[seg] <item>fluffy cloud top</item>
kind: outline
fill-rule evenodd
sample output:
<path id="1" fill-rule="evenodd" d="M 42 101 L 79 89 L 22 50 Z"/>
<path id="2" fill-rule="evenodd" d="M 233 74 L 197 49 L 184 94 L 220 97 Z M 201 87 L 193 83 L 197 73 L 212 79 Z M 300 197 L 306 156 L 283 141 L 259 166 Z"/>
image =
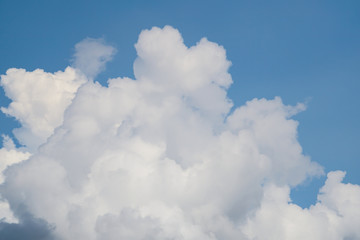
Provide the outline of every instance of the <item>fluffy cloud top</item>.
<path id="1" fill-rule="evenodd" d="M 40 69 L 30 72 L 23 69 L 16 69 L 14 68 L 7 70 L 6 75 L 1 75 L 1 86 L 4 88 L 6 96 L 12 100 L 11 104 L 6 108 L 2 106 L 1 111 L 8 115 L 16 118 L 21 124 L 21 128 L 15 130 L 14 133 L 19 142 L 32 151 L 35 151 L 39 145 L 43 144 L 49 136 L 53 134 L 54 129 L 62 124 L 64 111 L 69 105 L 74 97 L 76 92 L 80 85 L 84 83 L 87 79 L 80 73 L 71 67 L 67 67 L 64 71 L 59 71 L 53 74 L 47 73 Z"/>
<path id="2" fill-rule="evenodd" d="M 330 172 L 324 186 L 320 190 L 317 203 L 308 209 L 302 209 L 297 205 L 289 203 L 289 187 L 284 187 L 270 186 L 266 187 L 264 197 L 262 201 L 261 206 L 256 212 L 254 218 L 249 219 L 247 224 L 243 228 L 251 239 L 328 239 L 334 240 L 341 239 L 360 239 L 360 230 L 357 225 L 360 220 L 360 185 L 344 184 L 341 182 L 346 173 L 341 171 Z M 269 224 L 270 221 L 277 224 Z"/>
<path id="3" fill-rule="evenodd" d="M 226 97 L 226 91 L 232 82 L 228 69 L 230 65 L 223 47 L 204 38 L 190 48 L 184 45 L 181 35 L 175 28 L 167 27 L 142 31 L 136 46 L 138 56 L 134 64 L 135 79 L 125 78 L 109 79 L 107 87 L 85 79 L 81 73 L 72 68 L 53 74 L 37 70 L 31 73 L 16 69 L 9 70 L 1 79 L 6 93 L 13 101 L 4 111 L 17 118 L 22 125 L 19 131 L 27 132 L 29 139 L 41 139 L 42 146 L 36 145 L 17 134 L 17 138 L 25 145 L 25 149 L 34 149 L 31 156 L 20 149 L 12 149 L 17 157 L 5 155 L 5 159 L 16 158 L 4 172 L 5 181 L 0 189 L 1 195 L 24 230 L 31 223 L 44 228 L 42 239 L 191 239 L 358 239 L 360 234 L 356 224 L 360 219 L 360 186 L 341 183 L 345 172 L 331 172 L 319 195 L 317 203 L 308 209 L 303 209 L 292 203 L 289 197 L 290 189 L 309 178 L 323 174 L 322 167 L 303 154 L 297 138 L 297 122 L 290 117 L 305 109 L 305 105 L 287 106 L 278 97 L 272 100 L 254 99 L 231 112 L 232 102 Z M 95 75 L 114 51 L 112 47 L 101 46 L 101 54 L 86 47 L 94 43 L 87 39 L 77 45 L 79 62 L 74 64 L 90 78 Z M 48 101 L 47 97 L 52 86 L 57 86 L 58 101 Z M 42 79 L 29 89 L 24 87 L 30 79 Z M 0 227 L 0 237 L 10 226 L 4 222 Z"/>

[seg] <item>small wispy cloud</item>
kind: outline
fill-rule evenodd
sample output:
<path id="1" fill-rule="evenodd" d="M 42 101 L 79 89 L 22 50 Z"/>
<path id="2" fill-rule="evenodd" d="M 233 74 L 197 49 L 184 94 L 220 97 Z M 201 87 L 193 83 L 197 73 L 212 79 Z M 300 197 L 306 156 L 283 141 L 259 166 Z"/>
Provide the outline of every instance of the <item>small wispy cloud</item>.
<path id="1" fill-rule="evenodd" d="M 73 66 L 78 69 L 82 71 L 88 78 L 92 79 L 96 77 L 99 73 L 105 70 L 105 66 L 107 62 L 111 60 L 116 52 L 115 48 L 109 45 L 106 45 L 103 39 L 86 38 L 80 42 L 75 45 L 75 52 L 73 58 Z"/>

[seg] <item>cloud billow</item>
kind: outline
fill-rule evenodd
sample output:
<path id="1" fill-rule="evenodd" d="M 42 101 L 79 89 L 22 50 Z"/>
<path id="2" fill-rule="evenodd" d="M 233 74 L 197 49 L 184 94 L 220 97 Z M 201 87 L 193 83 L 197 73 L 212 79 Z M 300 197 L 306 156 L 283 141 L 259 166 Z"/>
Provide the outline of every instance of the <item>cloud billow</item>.
<path id="1" fill-rule="evenodd" d="M 24 146 L 20 148 L 9 147 L 0 150 L 7 159 L 4 181 L 0 193 L 4 201 L 0 209 L 18 219 L 18 224 L 22 224 L 24 213 L 40 220 L 45 232 L 54 239 L 205 239 L 329 239 L 360 238 L 360 231 L 355 224 L 360 221 L 360 186 L 342 183 L 345 172 L 337 171 L 328 173 L 328 179 L 319 194 L 317 203 L 307 209 L 303 209 L 290 201 L 290 189 L 310 178 L 323 174 L 323 168 L 303 154 L 297 138 L 297 122 L 290 117 L 306 108 L 303 104 L 292 106 L 284 105 L 279 97 L 270 100 L 254 99 L 230 112 L 233 105 L 226 93 L 232 82 L 228 69 L 230 65 L 223 47 L 204 38 L 192 47 L 185 46 L 180 33 L 170 26 L 142 31 L 135 46 L 138 56 L 134 64 L 134 78 L 109 78 L 107 87 L 91 80 L 104 68 L 105 61 L 110 60 L 115 50 L 102 42 L 86 40 L 78 44 L 74 66 L 53 74 L 38 70 L 31 72 L 14 68 L 1 77 L 1 83 L 12 102 L 8 108 L 1 108 L 5 113 L 16 118 L 22 125 L 19 131 L 25 133 L 15 135 Z M 57 87 L 52 101 L 48 101 L 42 94 L 53 85 Z M 32 81 L 33 94 L 24 92 L 25 86 L 36 76 L 44 81 Z M 96 54 L 86 47 L 89 43 L 97 46 Z M 11 226 L 4 217 L 1 231 Z M 99 56 L 105 56 L 103 61 L 97 61 Z"/>

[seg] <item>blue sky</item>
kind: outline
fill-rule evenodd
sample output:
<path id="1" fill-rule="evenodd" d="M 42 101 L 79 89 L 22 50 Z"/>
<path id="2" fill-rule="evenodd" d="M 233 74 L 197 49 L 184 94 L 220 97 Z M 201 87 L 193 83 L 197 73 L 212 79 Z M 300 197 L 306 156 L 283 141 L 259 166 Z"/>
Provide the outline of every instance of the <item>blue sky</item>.
<path id="1" fill-rule="evenodd" d="M 357 93 L 360 85 L 360 1 L 100 1 L 34 1 L 0 0 L 0 73 L 4 74 L 9 67 L 24 68 L 29 71 L 41 68 L 49 72 L 62 70 L 71 63 L 75 44 L 87 37 L 97 38 L 101 37 L 118 50 L 112 62 L 107 63 L 107 69 L 95 79 L 104 85 L 108 78 L 119 76 L 133 76 L 133 62 L 136 56 L 134 45 L 141 30 L 157 26 L 171 25 L 181 32 L 186 45 L 191 46 L 204 37 L 223 46 L 227 52 L 227 57 L 232 63 L 230 70 L 234 82 L 229 91 L 229 96 L 237 107 L 254 98 L 273 98 L 279 95 L 285 104 L 307 103 L 308 109 L 294 117 L 300 122 L 298 130 L 299 140 L 303 148 L 304 153 L 323 166 L 326 172 L 333 170 L 343 170 L 347 172 L 345 182 L 360 184 L 359 163 L 360 148 L 359 143 L 360 101 Z M 307 206 L 315 201 L 318 189 L 325 180 L 325 176 L 294 189 L 292 197 L 294 201 L 302 206 Z M 0 132 L 10 134 L 17 123 L 0 113 Z M 1 106 L 6 106 L 10 102 L 1 91 Z"/>

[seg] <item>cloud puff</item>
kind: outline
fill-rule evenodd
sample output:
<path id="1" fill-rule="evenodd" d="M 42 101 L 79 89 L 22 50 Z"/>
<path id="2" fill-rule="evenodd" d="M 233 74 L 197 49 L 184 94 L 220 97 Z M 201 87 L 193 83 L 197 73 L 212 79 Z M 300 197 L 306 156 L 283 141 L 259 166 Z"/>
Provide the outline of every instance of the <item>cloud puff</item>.
<path id="1" fill-rule="evenodd" d="M 35 151 L 40 145 L 44 143 L 49 136 L 53 134 L 54 129 L 62 124 L 64 111 L 70 104 L 76 92 L 80 85 L 87 81 L 81 73 L 70 67 L 66 67 L 65 71 L 59 71 L 53 74 L 47 73 L 40 69 L 29 72 L 23 69 L 18 69 L 12 68 L 6 71 L 6 75 L 1 75 L 1 85 L 5 92 L 6 96 L 12 100 L 11 104 L 6 108 L 2 106 L 1 111 L 10 116 L 14 117 L 20 122 L 21 126 L 19 129 L 15 129 L 14 133 L 19 142 L 25 146 L 31 151 Z"/>
<path id="2" fill-rule="evenodd" d="M 297 205 L 290 203 L 289 192 L 289 188 L 272 185 L 266 187 L 264 197 L 262 201 L 261 206 L 256 212 L 254 217 L 249 219 L 247 224 L 243 227 L 245 232 L 247 232 L 250 239 L 335 239 L 359 239 L 360 235 L 360 231 L 357 225 L 360 220 L 360 185 L 344 184 L 341 182 L 346 173 L 341 171 L 330 172 L 324 186 L 320 190 L 317 203 L 308 209 L 302 209 Z"/>
<path id="3" fill-rule="evenodd" d="M 63 73 L 65 83 L 68 78 L 65 72 L 70 71 L 74 73 L 72 82 L 78 82 L 63 105 L 53 104 L 54 112 L 61 115 L 56 123 L 51 124 L 41 147 L 36 149 L 29 159 L 8 167 L 4 174 L 6 178 L 0 190 L 2 196 L 9 204 L 14 215 L 22 222 L 26 214 L 46 222 L 45 232 L 52 231 L 51 236 L 60 239 L 255 239 L 293 239 L 328 236 L 330 227 L 335 230 L 329 239 L 341 239 L 345 237 L 360 237 L 354 225 L 359 218 L 359 186 L 342 184 L 343 172 L 329 173 L 327 182 L 321 191 L 318 202 L 309 209 L 303 209 L 290 202 L 289 189 L 309 178 L 323 174 L 322 167 L 303 154 L 297 139 L 297 122 L 290 117 L 305 109 L 305 105 L 290 106 L 284 105 L 279 97 L 271 100 L 254 99 L 231 112 L 232 103 L 225 93 L 232 82 L 228 69 L 230 65 L 223 47 L 204 38 L 190 48 L 184 45 L 181 35 L 176 29 L 168 26 L 161 29 L 156 27 L 142 32 L 136 45 L 138 56 L 134 64 L 134 74 L 136 79 L 120 78 L 109 79 L 107 88 L 94 81 L 86 81 L 71 68 Z M 33 129 L 41 125 L 28 123 L 22 110 L 16 110 L 17 117 L 29 133 L 36 133 Z M 31 100 L 28 115 L 47 119 L 36 111 Z M 8 80 L 3 86 L 9 86 L 12 72 L 25 70 L 13 70 L 1 77 Z M 47 89 L 47 85 L 38 84 L 34 88 Z M 46 77 L 55 75 L 42 72 Z M 22 141 L 27 148 L 31 143 Z M 38 102 L 47 101 L 40 96 Z M 52 77 L 49 84 L 58 79 Z M 21 92 L 16 87 L 12 92 Z M 84 59 L 90 63 L 93 59 Z"/>

